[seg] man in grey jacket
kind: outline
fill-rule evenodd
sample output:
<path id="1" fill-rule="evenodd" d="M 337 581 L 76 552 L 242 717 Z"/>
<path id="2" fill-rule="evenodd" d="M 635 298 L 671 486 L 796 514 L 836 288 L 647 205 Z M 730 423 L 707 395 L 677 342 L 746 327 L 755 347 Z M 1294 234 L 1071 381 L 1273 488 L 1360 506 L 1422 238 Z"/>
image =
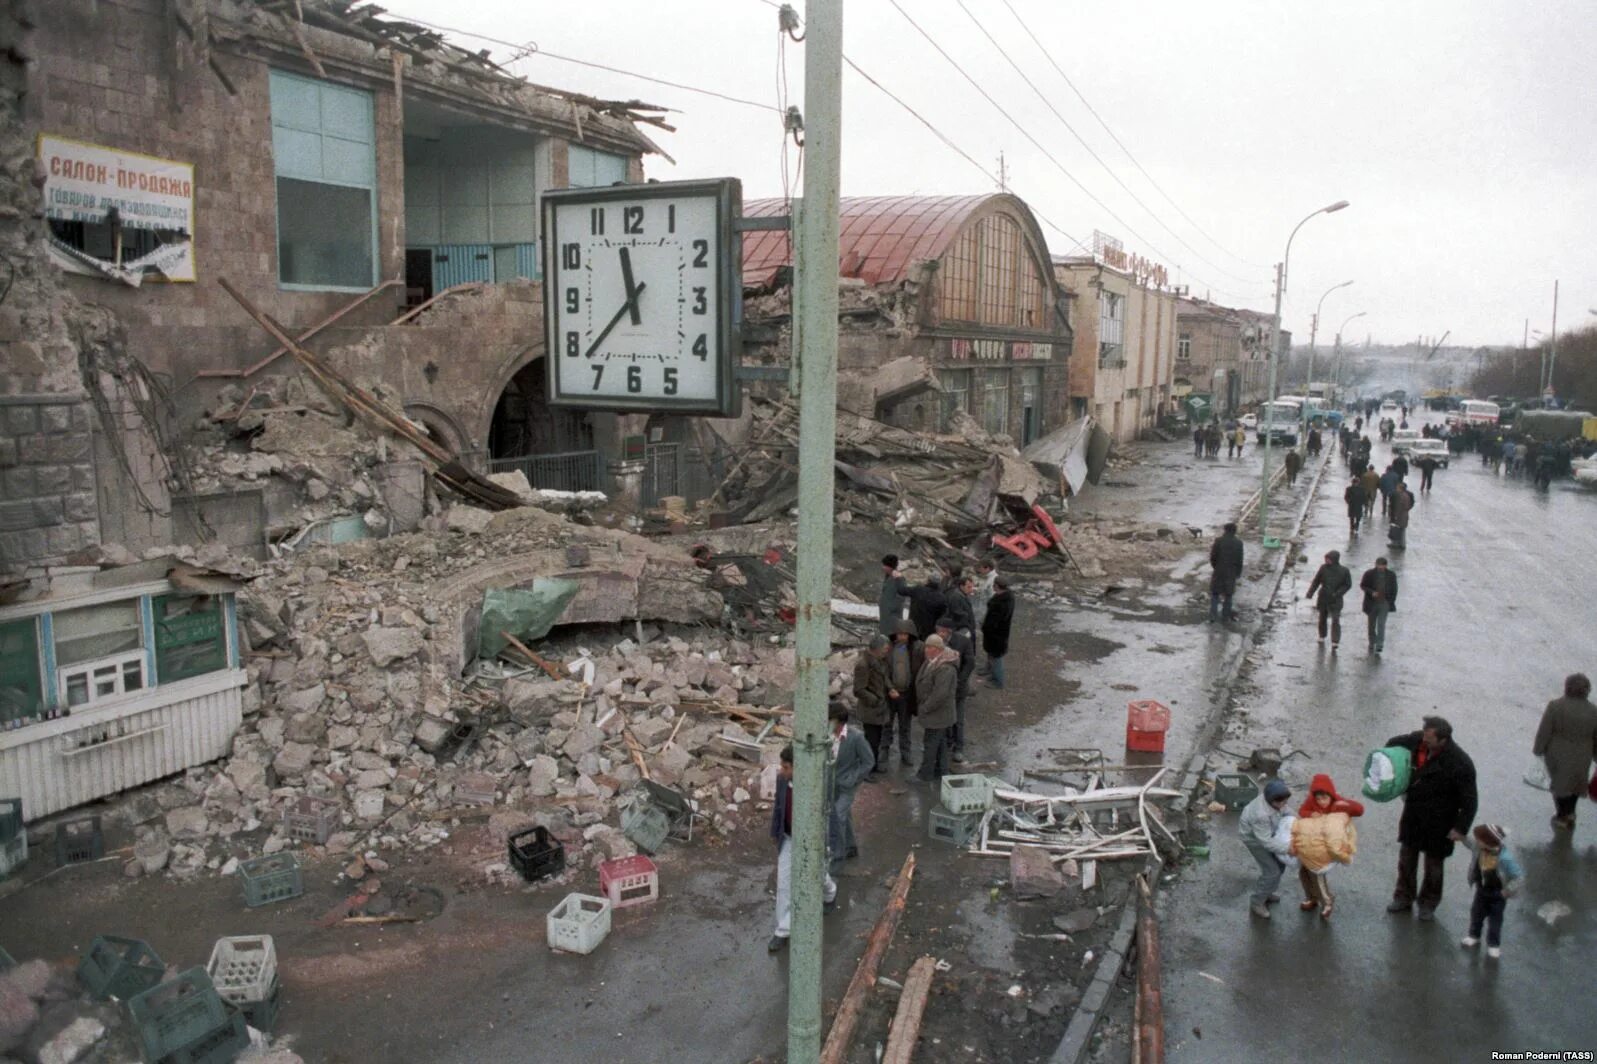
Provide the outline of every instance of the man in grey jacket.
<path id="1" fill-rule="evenodd" d="M 924 729 L 923 758 L 916 777 L 922 781 L 935 782 L 948 772 L 949 758 L 949 732 L 957 721 L 956 694 L 958 683 L 958 653 L 947 649 L 941 636 L 933 634 L 924 643 L 925 660 L 917 675 L 915 684 L 917 711 Z"/>
<path id="2" fill-rule="evenodd" d="M 868 742 L 859 731 L 848 726 L 848 708 L 840 702 L 834 701 L 829 704 L 828 716 L 832 731 L 833 760 L 832 765 L 833 794 L 830 807 L 828 833 L 831 870 L 835 876 L 843 861 L 857 857 L 858 851 L 851 816 L 852 807 L 857 789 L 869 776 L 875 765 L 875 757 Z"/>
<path id="3" fill-rule="evenodd" d="M 1281 896 L 1276 892 L 1286 866 L 1284 859 L 1289 854 L 1289 844 L 1278 838 L 1277 831 L 1282 821 L 1291 792 L 1288 786 L 1280 780 L 1272 780 L 1265 787 L 1262 793 L 1244 808 L 1239 821 L 1239 835 L 1261 869 L 1250 899 L 1252 915 L 1270 920 L 1269 905 L 1279 902 Z"/>

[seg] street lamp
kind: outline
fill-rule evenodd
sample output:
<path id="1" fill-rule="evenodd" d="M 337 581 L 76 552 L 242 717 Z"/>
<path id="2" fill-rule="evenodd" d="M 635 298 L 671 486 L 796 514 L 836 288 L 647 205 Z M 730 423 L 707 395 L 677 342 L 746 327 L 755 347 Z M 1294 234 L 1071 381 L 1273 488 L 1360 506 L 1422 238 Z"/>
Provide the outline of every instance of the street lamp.
<path id="1" fill-rule="evenodd" d="M 1335 335 L 1335 382 L 1338 392 L 1341 388 L 1342 370 L 1341 336 L 1348 323 L 1357 318 L 1366 316 L 1367 312 L 1361 311 L 1349 316 L 1338 328 Z"/>
<path id="2" fill-rule="evenodd" d="M 1339 200 L 1306 216 L 1297 224 L 1289 235 L 1282 261 L 1277 267 L 1275 302 L 1268 353 L 1269 363 L 1267 377 L 1267 404 L 1273 404 L 1276 392 L 1276 365 L 1279 354 L 1278 350 L 1282 299 L 1285 288 L 1292 242 L 1297 232 L 1307 221 L 1320 214 L 1334 213 L 1350 206 L 1347 200 Z M 1273 406 L 1266 405 L 1265 445 L 1259 515 L 1261 539 L 1268 540 L 1267 526 L 1270 486 L 1273 429 Z"/>
<path id="3" fill-rule="evenodd" d="M 1311 336 L 1310 351 L 1305 380 L 1304 393 L 1305 401 L 1302 408 L 1302 427 L 1301 432 L 1305 437 L 1308 431 L 1310 390 L 1311 390 L 1318 324 L 1325 299 L 1331 292 L 1351 285 L 1355 281 L 1349 280 L 1328 288 L 1318 301 L 1316 311 L 1311 321 Z"/>

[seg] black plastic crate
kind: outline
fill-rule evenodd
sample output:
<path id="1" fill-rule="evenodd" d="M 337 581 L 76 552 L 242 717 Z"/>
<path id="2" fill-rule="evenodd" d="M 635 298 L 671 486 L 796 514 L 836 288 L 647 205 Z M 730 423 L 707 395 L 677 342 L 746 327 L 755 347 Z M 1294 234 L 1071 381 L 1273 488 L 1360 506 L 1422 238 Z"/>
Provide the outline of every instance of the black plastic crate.
<path id="1" fill-rule="evenodd" d="M 23 828 L 22 801 L 21 797 L 0 797 L 0 843 L 9 842 L 20 834 Z"/>
<path id="2" fill-rule="evenodd" d="M 100 816 L 96 814 L 63 822 L 57 825 L 55 837 L 57 864 L 61 866 L 97 861 L 104 856 L 104 842 Z"/>
<path id="3" fill-rule="evenodd" d="M 524 879 L 531 882 L 557 875 L 565 869 L 565 853 L 563 844 L 552 836 L 546 827 L 536 826 L 510 836 L 508 842 L 509 860 L 511 864 Z"/>

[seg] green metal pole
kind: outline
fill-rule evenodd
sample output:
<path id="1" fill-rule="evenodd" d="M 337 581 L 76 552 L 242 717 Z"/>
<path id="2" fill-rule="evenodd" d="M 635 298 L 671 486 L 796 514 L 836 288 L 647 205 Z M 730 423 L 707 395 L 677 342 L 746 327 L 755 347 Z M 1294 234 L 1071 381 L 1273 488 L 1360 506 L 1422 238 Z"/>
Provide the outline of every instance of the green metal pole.
<path id="1" fill-rule="evenodd" d="M 1276 267 L 1276 278 L 1275 302 L 1267 354 L 1268 359 L 1266 401 L 1259 424 L 1264 428 L 1265 443 L 1263 457 L 1262 481 L 1259 512 L 1259 523 L 1261 540 L 1268 537 L 1268 518 L 1270 494 L 1274 415 L 1275 411 L 1273 405 L 1276 393 L 1276 372 L 1278 339 L 1284 281 L 1284 262 Z M 1287 253 L 1291 250 L 1289 237 Z"/>
<path id="2" fill-rule="evenodd" d="M 792 874 L 793 923 L 790 946 L 788 1064 L 815 1064 L 821 1051 L 822 887 L 826 869 L 825 774 L 830 751 L 826 716 L 832 580 L 838 298 L 842 0 L 809 0 L 805 23 L 805 173 L 798 225 L 795 291 L 800 382 L 799 511 L 797 534 L 797 663 L 794 724 L 795 745 Z"/>

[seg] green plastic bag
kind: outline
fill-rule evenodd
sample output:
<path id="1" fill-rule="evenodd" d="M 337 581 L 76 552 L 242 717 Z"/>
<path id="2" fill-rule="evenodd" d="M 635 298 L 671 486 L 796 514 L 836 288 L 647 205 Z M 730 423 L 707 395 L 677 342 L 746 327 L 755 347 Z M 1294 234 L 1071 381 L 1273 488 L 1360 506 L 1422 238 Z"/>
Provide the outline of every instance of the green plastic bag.
<path id="1" fill-rule="evenodd" d="M 1412 772 L 1412 754 L 1406 747 L 1393 746 L 1372 751 L 1367 757 L 1364 768 L 1362 791 L 1364 796 L 1376 802 L 1386 802 L 1402 796 L 1408 788 Z"/>
<path id="2" fill-rule="evenodd" d="M 508 644 L 501 633 L 507 632 L 526 644 L 545 636 L 581 588 L 575 580 L 541 577 L 534 580 L 530 589 L 489 589 L 484 595 L 479 632 L 479 657 L 494 659 Z"/>

